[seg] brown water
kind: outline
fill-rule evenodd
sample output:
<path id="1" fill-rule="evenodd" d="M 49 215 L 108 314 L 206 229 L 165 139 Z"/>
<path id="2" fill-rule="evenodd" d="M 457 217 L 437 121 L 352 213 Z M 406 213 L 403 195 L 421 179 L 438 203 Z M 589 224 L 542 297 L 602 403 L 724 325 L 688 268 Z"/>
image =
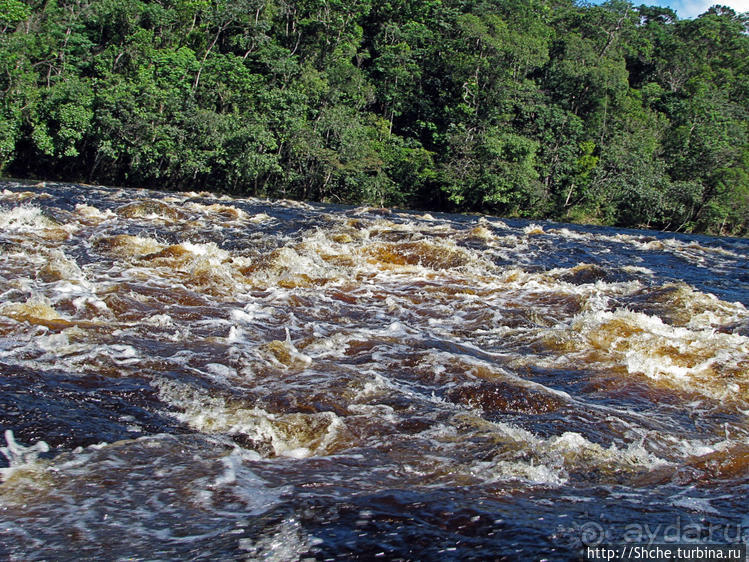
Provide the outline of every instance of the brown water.
<path id="1" fill-rule="evenodd" d="M 729 543 L 749 540 L 749 241 L 448 215 L 431 215 L 180 194 L 54 184 L 35 185 L 7 182 L 0 187 L 0 424 L 6 439 L 0 471 L 0 556 L 14 560 L 67 559 L 528 559 L 575 559 L 586 544 L 629 541 Z"/>

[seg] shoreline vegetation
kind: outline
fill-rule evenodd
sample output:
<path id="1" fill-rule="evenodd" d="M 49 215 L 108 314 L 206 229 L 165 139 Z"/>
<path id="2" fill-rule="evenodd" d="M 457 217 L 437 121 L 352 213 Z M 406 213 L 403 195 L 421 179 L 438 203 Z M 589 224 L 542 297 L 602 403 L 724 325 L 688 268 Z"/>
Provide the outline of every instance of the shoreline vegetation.
<path id="1" fill-rule="evenodd" d="M 611 0 L 600 6 L 563 0 L 393 0 L 389 2 L 326 0 L 0 0 L 0 176 L 192 191 L 217 191 L 238 195 L 398 207 L 740 236 L 749 234 L 749 16 L 718 5 L 694 20 L 680 20 L 672 10 Z"/>

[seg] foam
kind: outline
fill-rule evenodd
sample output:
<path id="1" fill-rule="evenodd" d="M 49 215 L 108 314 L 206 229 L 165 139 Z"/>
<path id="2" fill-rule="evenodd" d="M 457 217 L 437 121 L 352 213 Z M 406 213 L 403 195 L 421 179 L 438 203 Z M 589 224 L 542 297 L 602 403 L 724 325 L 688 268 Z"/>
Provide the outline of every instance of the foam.
<path id="1" fill-rule="evenodd" d="M 70 320 L 59 313 L 48 299 L 42 296 L 32 296 L 24 303 L 5 303 L 0 306 L 0 314 L 10 317 L 20 322 L 26 322 L 39 325 L 70 325 Z"/>
<path id="2" fill-rule="evenodd" d="M 123 257 L 139 257 L 157 253 L 166 247 L 153 238 L 145 236 L 129 235 L 124 234 L 101 238 L 95 241 L 96 246 L 103 248 Z"/>
<path id="3" fill-rule="evenodd" d="M 211 220 L 217 220 L 221 222 L 246 222 L 249 218 L 248 214 L 244 211 L 232 205 L 225 205 L 216 203 L 207 205 L 195 202 L 189 202 L 186 206 L 187 209 L 199 212 Z"/>
<path id="4" fill-rule="evenodd" d="M 330 452 L 345 425 L 342 419 L 330 411 L 317 414 L 274 414 L 256 406 L 227 402 L 224 398 L 210 396 L 198 390 L 174 381 L 156 380 L 155 384 L 163 401 L 182 410 L 176 417 L 196 430 L 210 434 L 242 435 L 257 445 L 259 453 L 296 458 L 304 458 L 315 455 L 323 455 Z"/>
<path id="5" fill-rule="evenodd" d="M 562 468 L 552 467 L 543 464 L 539 465 L 530 462 L 510 461 L 501 460 L 496 462 L 478 463 L 474 464 L 470 470 L 471 475 L 486 483 L 505 482 L 509 480 L 521 480 L 532 484 L 556 487 L 566 484 L 568 480 L 568 475 Z"/>
<path id="6" fill-rule="evenodd" d="M 57 227 L 56 223 L 44 215 L 42 209 L 36 206 L 28 205 L 22 205 L 6 210 L 0 211 L 0 228 L 12 231 L 39 231 L 44 229 Z"/>
<path id="7" fill-rule="evenodd" d="M 523 229 L 524 233 L 529 236 L 545 234 L 545 232 L 542 226 L 537 224 L 530 224 Z"/>
<path id="8" fill-rule="evenodd" d="M 576 341 L 575 346 L 582 350 L 591 349 L 606 362 L 612 362 L 625 366 L 629 374 L 641 374 L 654 381 L 665 381 L 681 389 L 696 391 L 717 399 L 747 399 L 747 367 L 749 363 L 749 338 L 740 335 L 717 333 L 711 330 L 697 330 L 670 326 L 657 317 L 620 309 L 615 311 L 601 311 L 579 315 L 571 322 L 571 329 L 575 336 L 571 341 Z"/>
<path id="9" fill-rule="evenodd" d="M 16 442 L 14 435 L 12 430 L 5 430 L 4 435 L 7 445 L 4 447 L 0 447 L 0 452 L 5 456 L 10 466 L 5 468 L 0 468 L 0 476 L 6 484 L 18 473 L 22 473 L 37 472 L 43 470 L 45 466 L 39 459 L 39 454 L 48 452 L 50 450 L 49 446 L 46 442 L 41 440 L 34 444 L 29 446 L 24 446 Z"/>
<path id="10" fill-rule="evenodd" d="M 503 439 L 508 439 L 516 444 L 499 453 L 493 461 L 473 464 L 470 469 L 474 475 L 481 474 L 491 482 L 501 480 L 518 478 L 541 484 L 556 486 L 562 485 L 568 482 L 570 473 L 597 470 L 604 478 L 609 474 L 648 471 L 661 467 L 668 466 L 668 462 L 649 452 L 640 443 L 630 443 L 624 449 L 612 443 L 608 448 L 591 442 L 580 434 L 575 432 L 566 432 L 558 436 L 542 439 L 534 434 L 507 424 L 497 424 L 496 427 Z M 531 458 L 525 461 L 514 458 L 519 456 Z"/>
<path id="11" fill-rule="evenodd" d="M 93 206 L 85 204 L 77 204 L 74 211 L 82 218 L 90 220 L 97 224 L 109 220 L 115 219 L 117 215 L 110 209 L 103 211 Z"/>
<path id="12" fill-rule="evenodd" d="M 249 560 L 262 560 L 270 562 L 285 562 L 291 560 L 299 560 L 302 555 L 310 551 L 313 546 L 323 543 L 323 541 L 307 533 L 299 521 L 293 518 L 283 520 L 272 535 L 262 537 L 258 540 L 240 539 L 238 545 L 240 550 L 246 552 Z"/>

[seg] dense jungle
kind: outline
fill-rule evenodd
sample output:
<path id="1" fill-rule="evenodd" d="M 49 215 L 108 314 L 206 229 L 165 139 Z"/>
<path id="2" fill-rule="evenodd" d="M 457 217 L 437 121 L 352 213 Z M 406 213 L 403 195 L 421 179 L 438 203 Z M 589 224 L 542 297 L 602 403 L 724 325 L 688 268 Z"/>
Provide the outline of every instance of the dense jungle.
<path id="1" fill-rule="evenodd" d="M 565 0 L 349 0 L 44 0 L 0 0 L 0 171 L 4 176 L 179 190 L 208 190 L 240 195 L 492 214 L 502 216 L 742 236 L 749 230 L 749 16 L 718 5 L 695 19 L 679 19 L 672 10 L 613 0 L 599 6 Z"/>

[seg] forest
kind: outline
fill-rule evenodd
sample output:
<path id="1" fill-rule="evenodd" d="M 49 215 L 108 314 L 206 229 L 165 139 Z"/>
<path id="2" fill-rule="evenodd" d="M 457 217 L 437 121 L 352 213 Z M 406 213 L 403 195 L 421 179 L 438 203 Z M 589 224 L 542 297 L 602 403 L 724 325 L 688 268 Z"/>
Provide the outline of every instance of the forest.
<path id="1" fill-rule="evenodd" d="M 717 5 L 696 19 L 679 19 L 672 10 L 612 0 L 600 5 L 563 0 L 0 0 L 0 172 L 3 176 L 182 190 L 207 190 L 240 195 L 463 212 L 714 234 L 746 235 L 749 231 L 749 16 Z"/>

